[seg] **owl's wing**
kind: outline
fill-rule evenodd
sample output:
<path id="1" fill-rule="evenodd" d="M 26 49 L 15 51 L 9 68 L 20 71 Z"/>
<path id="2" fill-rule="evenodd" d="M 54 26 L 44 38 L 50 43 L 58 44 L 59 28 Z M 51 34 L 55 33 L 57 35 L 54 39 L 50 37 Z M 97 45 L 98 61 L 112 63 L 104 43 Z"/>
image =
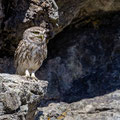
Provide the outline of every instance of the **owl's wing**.
<path id="1" fill-rule="evenodd" d="M 14 64 L 15 68 L 17 68 L 20 57 L 20 55 L 22 51 L 22 48 L 24 47 L 22 47 L 24 43 L 23 42 L 21 39 L 20 43 L 19 43 L 14 55 Z"/>

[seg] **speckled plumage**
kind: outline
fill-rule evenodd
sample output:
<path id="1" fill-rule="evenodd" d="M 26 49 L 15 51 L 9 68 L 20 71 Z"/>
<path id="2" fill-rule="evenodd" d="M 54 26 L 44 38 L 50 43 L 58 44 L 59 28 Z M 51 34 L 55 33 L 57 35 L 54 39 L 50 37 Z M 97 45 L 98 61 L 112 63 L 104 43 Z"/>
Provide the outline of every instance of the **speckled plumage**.
<path id="1" fill-rule="evenodd" d="M 16 49 L 14 58 L 16 71 L 16 74 L 22 75 L 26 75 L 28 77 L 35 77 L 35 72 L 39 69 L 42 64 L 44 60 L 45 58 L 46 60 L 47 54 L 47 46 L 46 33 L 45 29 L 44 29 L 41 27 L 32 27 L 26 30 L 25 31 L 23 35 L 23 38 L 18 45 L 17 49 Z"/>

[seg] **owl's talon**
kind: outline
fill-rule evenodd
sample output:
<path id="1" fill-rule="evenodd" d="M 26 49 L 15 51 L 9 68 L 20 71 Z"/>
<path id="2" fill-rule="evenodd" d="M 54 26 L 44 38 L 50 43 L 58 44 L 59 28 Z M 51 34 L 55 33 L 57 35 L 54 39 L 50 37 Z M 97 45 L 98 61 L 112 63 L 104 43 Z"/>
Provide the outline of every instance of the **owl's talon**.
<path id="1" fill-rule="evenodd" d="M 28 76 L 26 76 L 26 78 L 27 80 L 32 79 Z"/>
<path id="2" fill-rule="evenodd" d="M 30 77 L 25 75 L 25 76 L 22 77 L 27 80 L 32 79 Z"/>
<path id="3" fill-rule="evenodd" d="M 37 81 L 38 81 L 38 78 L 36 78 L 32 77 L 32 80 Z"/>
<path id="4" fill-rule="evenodd" d="M 36 77 L 34 71 L 31 75 L 31 78 L 34 80 L 38 81 L 38 78 Z"/>
<path id="5" fill-rule="evenodd" d="M 25 77 L 28 81 L 30 78 L 30 74 L 28 70 L 26 70 L 25 73 Z"/>
<path id="6" fill-rule="evenodd" d="M 38 78 L 34 78 L 32 77 L 33 80 L 38 81 Z"/>

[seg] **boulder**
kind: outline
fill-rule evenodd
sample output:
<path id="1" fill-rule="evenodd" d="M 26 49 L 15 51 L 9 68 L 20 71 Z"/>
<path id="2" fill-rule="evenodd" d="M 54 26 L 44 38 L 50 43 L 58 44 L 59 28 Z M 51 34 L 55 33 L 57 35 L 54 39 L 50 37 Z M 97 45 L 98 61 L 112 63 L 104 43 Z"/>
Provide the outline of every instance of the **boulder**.
<path id="1" fill-rule="evenodd" d="M 27 120 L 32 120 L 34 119 L 34 115 L 37 107 L 37 104 L 43 99 L 46 94 L 47 90 L 48 82 L 42 80 L 34 81 L 36 80 L 27 79 L 24 77 L 18 76 L 18 75 L 0 74 L 0 120 L 20 120 L 18 119 Z"/>

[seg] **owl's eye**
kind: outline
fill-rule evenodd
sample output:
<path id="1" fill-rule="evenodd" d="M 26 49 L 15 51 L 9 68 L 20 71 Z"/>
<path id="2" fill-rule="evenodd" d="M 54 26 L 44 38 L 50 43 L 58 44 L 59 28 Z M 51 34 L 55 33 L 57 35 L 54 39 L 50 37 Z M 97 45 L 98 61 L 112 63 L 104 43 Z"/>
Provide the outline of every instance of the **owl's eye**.
<path id="1" fill-rule="evenodd" d="M 35 34 L 39 34 L 39 32 L 35 31 L 30 31 Z"/>

